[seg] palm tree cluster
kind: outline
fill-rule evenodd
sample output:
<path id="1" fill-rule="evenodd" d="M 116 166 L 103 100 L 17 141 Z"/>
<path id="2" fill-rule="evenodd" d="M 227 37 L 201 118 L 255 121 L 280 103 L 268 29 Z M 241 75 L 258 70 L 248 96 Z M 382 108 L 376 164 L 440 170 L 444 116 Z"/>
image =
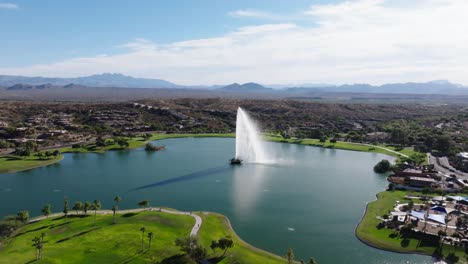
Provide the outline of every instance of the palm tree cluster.
<path id="1" fill-rule="evenodd" d="M 43 232 L 40 237 L 36 236 L 32 239 L 33 245 L 32 245 L 36 250 L 36 260 L 42 259 L 42 252 L 43 248 L 44 240 L 46 234 Z"/>
<path id="2" fill-rule="evenodd" d="M 140 231 L 142 234 L 141 245 L 142 243 L 142 252 L 144 249 L 144 244 L 145 232 L 147 231 L 146 227 L 142 227 L 141 226 Z M 151 243 L 154 236 L 154 233 L 152 232 L 148 232 L 146 237 L 148 238 L 148 249 L 152 248 L 151 247 Z"/>

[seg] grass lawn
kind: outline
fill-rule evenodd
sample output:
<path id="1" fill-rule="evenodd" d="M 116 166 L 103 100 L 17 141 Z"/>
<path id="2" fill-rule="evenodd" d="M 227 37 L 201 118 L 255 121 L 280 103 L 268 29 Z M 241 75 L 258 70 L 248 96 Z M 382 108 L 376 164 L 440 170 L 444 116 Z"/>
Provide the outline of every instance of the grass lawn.
<path id="1" fill-rule="evenodd" d="M 220 262 L 225 264 L 230 263 L 278 263 L 285 264 L 286 260 L 278 256 L 254 247 L 241 240 L 237 235 L 230 227 L 228 220 L 222 215 L 214 213 L 205 214 L 201 213 L 200 215 L 204 221 L 199 232 L 199 242 L 208 249 L 210 254 L 214 252 L 208 247 L 211 245 L 211 241 L 226 237 L 230 237 L 234 243 L 234 247 L 228 251 L 224 259 Z M 223 252 L 217 252 L 214 256 L 221 256 Z"/>
<path id="2" fill-rule="evenodd" d="M 385 191 L 377 194 L 378 199 L 368 204 L 366 212 L 363 218 L 356 229 L 356 234 L 358 238 L 367 243 L 378 248 L 403 253 L 420 253 L 432 255 L 436 248 L 435 245 L 418 239 L 410 238 L 405 241 L 402 237 L 398 236 L 398 232 L 386 228 L 378 229 L 376 227 L 380 220 L 376 218 L 390 212 L 396 201 L 405 202 L 409 202 L 409 199 L 404 198 L 407 192 L 401 191 Z M 462 249 L 455 249 L 453 246 L 443 245 L 443 255 L 453 252 L 460 258 L 460 263 L 466 263 L 467 259 L 467 256 Z M 420 203 L 420 200 L 414 200 L 415 203 Z"/>
<path id="3" fill-rule="evenodd" d="M 280 136 L 267 135 L 269 136 L 265 136 L 265 139 L 270 141 L 279 142 L 293 143 L 306 145 L 310 145 L 319 147 L 341 149 L 345 150 L 358 151 L 370 152 L 381 153 L 396 157 L 400 156 L 395 153 L 376 147 L 349 142 L 337 141 L 334 145 L 327 140 L 324 144 L 318 139 L 284 139 Z M 413 150 L 414 149 L 409 147 L 397 152 L 399 152 L 408 156 L 416 152 Z M 394 147 L 382 145 L 375 145 L 377 146 L 386 148 L 391 150 L 396 151 Z"/>
<path id="4" fill-rule="evenodd" d="M 42 232 L 46 233 L 42 259 L 37 263 L 155 263 L 181 254 L 180 249 L 174 245 L 175 238 L 187 236 L 195 223 L 194 218 L 186 215 L 177 215 L 154 211 L 117 215 L 118 224 L 112 224 L 113 220 L 112 214 L 104 215 L 97 214 L 96 223 L 90 210 L 90 215 L 85 217 L 70 217 L 66 220 L 61 217 L 52 218 L 29 224 L 20 229 L 9 239 L 0 242 L 0 263 L 27 263 L 35 260 L 35 249 L 32 245 L 32 239 L 36 236 L 40 236 Z M 209 247 L 211 240 L 229 236 L 234 239 L 234 246 L 220 263 L 235 263 L 230 261 L 234 259 L 241 263 L 282 263 L 286 262 L 279 257 L 250 246 L 239 239 L 230 228 L 224 216 L 216 214 L 200 214 L 203 219 L 202 226 L 199 232 L 200 242 L 212 253 Z M 150 250 L 148 246 L 148 240 L 146 236 L 147 232 L 153 232 L 154 236 Z M 142 234 L 139 230 L 143 225 L 146 229 L 144 244 L 144 250 L 142 250 Z M 220 256 L 221 252 L 217 253 L 208 257 L 215 257 Z"/>
<path id="5" fill-rule="evenodd" d="M 17 171 L 26 170 L 51 164 L 61 160 L 64 156 L 51 157 L 51 159 L 40 159 L 37 157 L 32 155 L 27 157 L 11 156 L 4 156 L 0 157 L 0 173 L 8 173 Z"/>

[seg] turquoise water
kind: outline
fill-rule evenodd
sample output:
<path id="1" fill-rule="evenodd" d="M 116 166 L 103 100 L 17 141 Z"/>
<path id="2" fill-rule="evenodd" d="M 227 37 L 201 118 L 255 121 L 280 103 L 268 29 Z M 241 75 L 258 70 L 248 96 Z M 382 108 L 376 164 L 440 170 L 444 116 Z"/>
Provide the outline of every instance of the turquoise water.
<path id="1" fill-rule="evenodd" d="M 137 207 L 137 202 L 148 198 L 153 206 L 165 206 L 188 211 L 202 210 L 219 212 L 229 217 L 236 232 L 246 241 L 261 248 L 283 256 L 289 247 L 293 248 L 296 256 L 305 259 L 312 255 L 321 263 L 432 263 L 431 257 L 390 253 L 366 246 L 355 237 L 354 230 L 364 212 L 366 203 L 375 199 L 375 194 L 385 189 L 387 185 L 385 177 L 374 173 L 371 167 L 387 155 L 326 149 L 290 144 L 268 143 L 269 147 L 282 161 L 274 165 L 245 164 L 238 166 L 231 166 L 226 163 L 234 155 L 235 143 L 232 138 L 184 138 L 158 141 L 157 145 L 166 144 L 166 150 L 147 154 L 143 149 L 128 151 L 108 152 L 104 154 L 67 154 L 60 163 L 27 171 L 0 175 L 0 216 L 26 209 L 33 215 L 39 215 L 43 204 L 51 203 L 53 211 L 62 211 L 63 196 L 67 196 L 71 202 L 100 199 L 104 208 L 111 208 L 115 194 L 123 197 L 120 209 Z"/>

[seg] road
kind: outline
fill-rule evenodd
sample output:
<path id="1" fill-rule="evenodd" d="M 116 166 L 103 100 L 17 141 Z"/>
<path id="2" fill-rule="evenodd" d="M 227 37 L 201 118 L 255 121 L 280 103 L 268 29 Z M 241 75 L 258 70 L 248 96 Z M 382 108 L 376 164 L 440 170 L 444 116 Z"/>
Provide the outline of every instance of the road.
<path id="1" fill-rule="evenodd" d="M 440 157 L 439 160 L 439 164 L 437 161 L 437 157 L 434 156 L 429 153 L 427 154 L 429 163 L 434 165 L 434 169 L 446 175 L 456 174 L 454 175 L 456 175 L 458 179 L 464 180 L 468 180 L 468 173 L 465 173 L 457 170 L 451 166 L 447 158 L 448 157 Z"/>
<path id="2" fill-rule="evenodd" d="M 202 220 L 200 216 L 191 212 L 177 211 L 159 208 L 158 209 L 152 208 L 136 208 L 138 209 L 119 210 L 118 213 L 121 214 L 132 213 L 136 213 L 146 211 L 154 211 L 167 213 L 172 214 L 181 215 L 185 215 L 193 217 L 195 219 L 195 223 L 190 232 L 190 236 L 197 236 L 199 230 L 202 224 Z M 29 223 L 36 222 L 48 218 L 45 216 L 40 216 L 29 219 Z M 97 210 L 96 213 L 99 214 L 113 214 L 113 210 Z M 47 217 L 56 217 L 63 216 L 63 213 L 53 213 Z M 82 213 L 80 212 L 77 214 L 76 211 L 70 211 L 68 215 L 81 215 Z M 94 213 L 93 209 L 88 212 Z"/>

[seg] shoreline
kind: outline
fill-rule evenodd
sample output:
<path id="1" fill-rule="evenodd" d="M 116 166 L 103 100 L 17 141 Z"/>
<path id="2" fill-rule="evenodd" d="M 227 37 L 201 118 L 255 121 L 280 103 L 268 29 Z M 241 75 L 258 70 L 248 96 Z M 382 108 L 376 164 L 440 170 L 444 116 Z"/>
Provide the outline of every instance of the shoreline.
<path id="1" fill-rule="evenodd" d="M 50 149 L 51 150 L 59 150 L 61 154 L 70 153 L 89 153 L 102 154 L 108 151 L 119 151 L 132 150 L 144 147 L 147 142 L 176 138 L 232 138 L 236 135 L 232 133 L 206 133 L 196 134 L 190 133 L 188 134 L 154 134 L 149 140 L 131 139 L 130 141 L 132 144 L 127 148 L 121 148 L 114 144 L 97 150 L 90 150 L 82 148 L 74 149 L 70 147 L 62 147 Z M 285 139 L 269 136 L 265 136 L 263 140 L 271 142 L 290 144 L 297 144 L 307 146 L 318 147 L 328 149 L 337 149 L 342 150 L 364 152 L 385 154 L 391 157 L 397 157 L 406 156 L 405 154 L 391 150 L 387 150 L 380 146 L 367 145 L 365 144 L 339 141 L 332 147 L 323 143 L 316 143 L 317 139 L 304 139 L 299 142 L 295 142 L 299 139 Z M 64 158 L 62 154 L 60 159 L 55 159 L 50 162 L 30 167 L 26 166 L 24 168 L 9 170 L 2 172 L 0 170 L 0 174 L 5 174 L 28 170 L 47 166 L 59 162 Z M 376 151 L 378 148 L 381 151 Z M 376 148 L 372 150 L 372 147 Z"/>
<path id="2" fill-rule="evenodd" d="M 195 222 L 191 230 L 190 235 L 200 236 L 199 232 L 202 228 L 204 223 L 203 218 L 205 216 L 212 215 L 217 217 L 221 217 L 225 222 L 224 226 L 245 246 L 252 251 L 257 252 L 279 260 L 283 259 L 281 256 L 257 247 L 247 242 L 240 237 L 234 229 L 228 217 L 222 214 L 216 212 L 206 211 L 196 211 L 190 212 L 184 211 L 180 211 L 176 209 L 167 207 L 161 207 L 157 207 L 143 208 L 134 208 L 119 210 L 115 215 L 123 215 L 129 213 L 162 213 L 178 215 L 190 216 L 194 218 Z M 50 219 L 63 217 L 65 215 L 61 212 L 57 212 L 52 214 L 48 216 L 38 216 L 32 217 L 28 220 L 27 224 L 32 224 L 37 223 L 41 221 Z M 107 209 L 102 209 L 95 212 L 99 215 L 112 215 L 114 211 Z M 68 215 L 83 215 L 82 212 L 69 211 Z M 89 217 L 95 213 L 92 210 L 88 212 Z M 18 230 L 14 231 L 17 232 Z"/>
<path id="3" fill-rule="evenodd" d="M 367 202 L 366 205 L 364 212 L 359 222 L 356 226 L 354 232 L 355 236 L 358 240 L 366 245 L 375 249 L 393 253 L 404 254 L 418 255 L 432 257 L 430 254 L 422 252 L 406 251 L 408 252 L 395 250 L 389 248 L 381 247 L 373 244 L 369 241 L 367 241 L 360 237 L 358 233 L 358 230 L 363 221 L 366 216 L 368 209 L 369 204 L 378 200 L 378 194 L 376 194 L 376 199 L 373 201 Z"/>

